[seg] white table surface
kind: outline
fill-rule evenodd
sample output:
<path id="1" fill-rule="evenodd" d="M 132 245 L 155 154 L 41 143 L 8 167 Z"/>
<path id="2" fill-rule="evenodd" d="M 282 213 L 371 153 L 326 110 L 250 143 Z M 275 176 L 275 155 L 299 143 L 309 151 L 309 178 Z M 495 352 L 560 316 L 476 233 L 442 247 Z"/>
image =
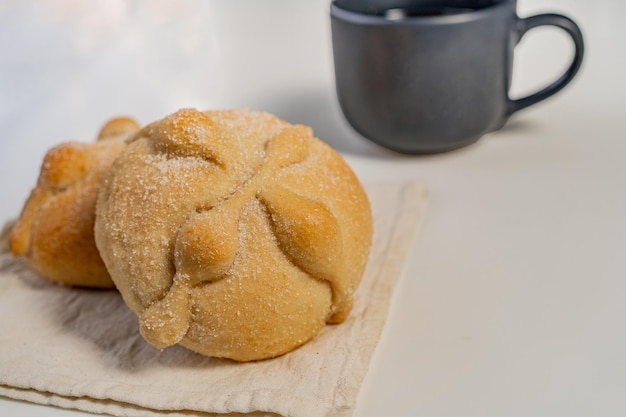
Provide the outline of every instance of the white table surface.
<path id="1" fill-rule="evenodd" d="M 68 139 L 91 141 L 106 118 L 129 114 L 145 124 L 183 107 L 213 108 L 244 107 L 273 112 L 290 121 L 312 125 L 319 136 L 341 152 L 363 181 L 421 180 L 430 188 L 430 206 L 418 240 L 414 244 L 404 274 L 393 297 L 390 315 L 359 397 L 354 417 L 407 416 L 417 417 L 626 416 L 626 83 L 626 2 L 619 0 L 519 0 L 520 16 L 547 11 L 563 12 L 579 22 L 586 39 L 586 59 L 576 80 L 560 94 L 515 116 L 503 130 L 487 135 L 476 145 L 454 152 L 431 156 L 401 156 L 370 145 L 353 132 L 340 115 L 334 93 L 327 0 L 139 1 L 105 0 L 2 1 L 0 10 L 0 219 L 15 218 L 35 181 L 45 149 Z M 519 95 L 541 86 L 563 70 L 573 51 L 567 37 L 556 29 L 539 29 L 526 36 L 516 51 L 513 93 Z M 78 412 L 0 399 L 0 416 L 85 416 Z"/>

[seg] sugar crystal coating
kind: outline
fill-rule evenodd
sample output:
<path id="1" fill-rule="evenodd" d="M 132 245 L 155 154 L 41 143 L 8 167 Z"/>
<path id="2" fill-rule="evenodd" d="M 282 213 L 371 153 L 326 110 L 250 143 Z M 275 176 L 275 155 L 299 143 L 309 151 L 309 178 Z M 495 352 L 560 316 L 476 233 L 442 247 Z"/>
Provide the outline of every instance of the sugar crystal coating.
<path id="1" fill-rule="evenodd" d="M 159 349 L 178 343 L 202 354 L 244 361 L 263 359 L 289 352 L 312 338 L 328 323 L 343 322 L 351 309 L 353 293 L 361 279 L 371 243 L 372 223 L 367 197 L 355 176 L 338 154 L 314 137 L 311 128 L 286 123 L 270 114 L 243 110 L 202 112 L 192 109 L 184 109 L 149 125 L 136 134 L 109 172 L 99 194 L 95 229 L 98 248 L 116 285 L 130 308 L 138 315 L 142 336 Z"/>

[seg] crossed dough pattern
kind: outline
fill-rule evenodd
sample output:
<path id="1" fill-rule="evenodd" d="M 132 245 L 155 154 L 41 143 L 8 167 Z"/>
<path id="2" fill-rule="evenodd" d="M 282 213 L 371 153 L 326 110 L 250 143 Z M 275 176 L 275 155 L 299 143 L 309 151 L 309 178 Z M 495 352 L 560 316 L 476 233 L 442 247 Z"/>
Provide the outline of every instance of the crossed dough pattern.
<path id="1" fill-rule="evenodd" d="M 341 158 L 325 144 L 314 138 L 310 128 L 287 123 L 269 114 L 246 111 L 201 112 L 186 108 L 142 129 L 112 167 L 100 192 L 96 221 L 96 241 L 113 279 L 128 305 L 138 316 L 142 336 L 157 348 L 164 348 L 178 343 L 203 354 L 242 361 L 264 359 L 286 353 L 314 337 L 327 323 L 339 323 L 345 320 L 351 310 L 353 294 L 362 276 L 371 243 L 372 223 L 367 197 L 357 179 Z"/>

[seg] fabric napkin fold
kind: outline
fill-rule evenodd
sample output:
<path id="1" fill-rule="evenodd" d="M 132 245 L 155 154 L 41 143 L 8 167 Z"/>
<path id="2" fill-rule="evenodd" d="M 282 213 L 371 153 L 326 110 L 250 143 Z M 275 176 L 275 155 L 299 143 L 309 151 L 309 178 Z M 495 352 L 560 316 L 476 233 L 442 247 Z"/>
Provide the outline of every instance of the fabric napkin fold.
<path id="1" fill-rule="evenodd" d="M 252 363 L 239 363 L 202 356 L 178 346 L 159 351 L 148 344 L 140 336 L 136 317 L 130 312 L 117 292 L 71 289 L 52 284 L 39 277 L 6 251 L 6 235 L 0 243 L 0 335 L 0 395 L 30 402 L 122 417 L 183 416 L 221 417 L 258 416 L 319 417 L 323 416 L 344 417 L 352 415 L 358 392 L 384 325 L 393 287 L 402 271 L 405 258 L 424 212 L 426 197 L 425 187 L 418 183 L 366 184 L 374 215 L 374 242 L 365 275 L 356 295 L 353 311 L 344 324 L 327 326 L 315 339 L 296 350 L 278 358 Z"/>

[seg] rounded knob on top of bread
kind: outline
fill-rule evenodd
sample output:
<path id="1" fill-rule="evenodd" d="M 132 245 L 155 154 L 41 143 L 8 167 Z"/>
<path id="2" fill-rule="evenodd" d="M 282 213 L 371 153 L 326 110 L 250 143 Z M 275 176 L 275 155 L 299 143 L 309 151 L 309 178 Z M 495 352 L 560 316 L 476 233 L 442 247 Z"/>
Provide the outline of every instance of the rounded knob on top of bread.
<path id="1" fill-rule="evenodd" d="M 151 124 L 137 132 L 109 169 L 99 190 L 95 224 L 95 237 L 98 249 L 113 280 L 129 308 L 139 316 L 140 332 L 147 341 L 158 348 L 179 344 L 204 355 L 247 361 L 274 357 L 293 350 L 316 336 L 327 323 L 341 323 L 351 311 L 353 295 L 364 273 L 372 238 L 372 218 L 367 197 L 356 176 L 337 153 L 315 137 L 309 127 L 290 124 L 270 114 L 244 110 L 201 112 L 186 108 Z"/>

